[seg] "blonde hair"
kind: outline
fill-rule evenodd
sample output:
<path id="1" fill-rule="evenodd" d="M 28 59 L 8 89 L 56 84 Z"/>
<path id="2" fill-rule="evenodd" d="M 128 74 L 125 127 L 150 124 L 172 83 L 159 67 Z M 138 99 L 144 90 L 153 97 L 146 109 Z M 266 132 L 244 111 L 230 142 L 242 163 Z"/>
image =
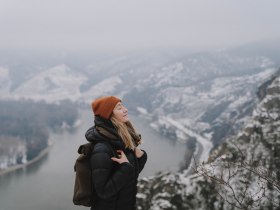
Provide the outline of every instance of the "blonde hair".
<path id="1" fill-rule="evenodd" d="M 113 116 L 112 115 L 111 120 L 112 122 L 117 129 L 117 131 L 119 135 L 123 141 L 125 145 L 125 147 L 130 149 L 134 150 L 136 146 L 135 145 L 133 138 L 131 134 L 132 132 L 135 133 L 136 133 L 134 128 L 130 122 L 129 121 L 125 123 L 120 122 Z"/>

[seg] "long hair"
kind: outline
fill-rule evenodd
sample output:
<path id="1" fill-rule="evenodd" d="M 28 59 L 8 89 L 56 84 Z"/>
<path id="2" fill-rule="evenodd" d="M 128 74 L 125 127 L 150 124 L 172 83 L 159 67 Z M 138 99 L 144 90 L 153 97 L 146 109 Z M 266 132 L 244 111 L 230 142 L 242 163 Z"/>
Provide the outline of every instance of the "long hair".
<path id="1" fill-rule="evenodd" d="M 112 122 L 117 129 L 117 131 L 119 135 L 123 141 L 125 145 L 126 148 L 130 148 L 130 149 L 134 150 L 137 145 L 140 144 L 140 138 L 136 133 L 136 132 L 133 126 L 129 121 L 124 123 L 120 122 L 113 116 L 112 115 L 111 120 Z M 138 136 L 138 138 L 136 137 Z"/>

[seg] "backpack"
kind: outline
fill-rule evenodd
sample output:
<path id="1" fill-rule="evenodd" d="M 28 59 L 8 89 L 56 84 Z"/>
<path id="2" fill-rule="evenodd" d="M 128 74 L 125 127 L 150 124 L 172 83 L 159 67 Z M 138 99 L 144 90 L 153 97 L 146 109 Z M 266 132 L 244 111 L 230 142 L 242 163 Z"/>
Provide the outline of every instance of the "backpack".
<path id="1" fill-rule="evenodd" d="M 76 159 L 74 167 L 75 175 L 74 191 L 73 200 L 74 205 L 79 205 L 89 207 L 93 206 L 96 200 L 97 196 L 94 189 L 93 184 L 93 180 L 91 166 L 91 156 L 93 148 L 96 143 L 85 143 L 87 144 L 80 145 L 77 152 L 81 155 Z M 116 153 L 108 142 L 102 141 L 102 143 L 104 143 L 110 148 L 111 152 L 110 156 L 115 156 L 116 158 Z"/>

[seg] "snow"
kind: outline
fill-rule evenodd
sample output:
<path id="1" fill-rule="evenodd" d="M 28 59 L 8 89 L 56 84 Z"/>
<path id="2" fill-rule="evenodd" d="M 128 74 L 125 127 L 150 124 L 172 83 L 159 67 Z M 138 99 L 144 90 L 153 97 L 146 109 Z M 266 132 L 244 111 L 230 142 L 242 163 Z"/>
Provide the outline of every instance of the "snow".
<path id="1" fill-rule="evenodd" d="M 161 210 L 163 209 L 170 208 L 172 205 L 169 201 L 161 198 L 159 199 L 155 199 L 157 200 L 153 201 L 151 209 L 156 210 Z"/>
<path id="2" fill-rule="evenodd" d="M 122 84 L 122 80 L 118 77 L 110 77 L 92 86 L 88 91 L 84 92 L 80 92 L 80 86 L 89 79 L 84 75 L 73 71 L 68 67 L 66 65 L 62 64 L 46 70 L 38 74 L 23 84 L 18 87 L 14 92 L 10 93 L 10 98 L 16 99 L 27 98 L 32 99 L 36 101 L 44 100 L 51 103 L 57 102 L 61 100 L 68 99 L 75 101 L 80 101 L 88 103 L 93 99 L 100 96 L 113 93 L 116 89 L 117 85 Z"/>
<path id="3" fill-rule="evenodd" d="M 256 81 L 264 81 L 269 79 L 277 70 L 277 68 L 269 68 L 265 69 L 264 71 L 262 71 L 259 73 L 250 77 L 253 82 Z"/>
<path id="4" fill-rule="evenodd" d="M 116 91 L 118 85 L 122 84 L 123 82 L 120 77 L 110 77 L 104 80 L 103 80 L 90 88 L 91 89 L 80 95 L 80 97 L 83 101 L 90 103 L 88 102 L 90 102 L 94 99 L 101 96 L 111 94 Z"/>
<path id="5" fill-rule="evenodd" d="M 26 158 L 26 146 L 19 138 L 7 137 L 3 139 L 1 139 L 0 150 L 1 151 L 2 151 L 0 155 L 0 170 L 3 169 L 5 169 L 11 166 L 17 165 L 19 163 L 16 161 L 21 161 L 21 163 L 25 163 L 27 161 Z M 20 156 L 20 160 L 18 160 L 19 158 Z"/>
<path id="6" fill-rule="evenodd" d="M 244 84 L 249 85 L 250 83 L 254 87 L 262 81 L 264 81 L 268 79 L 275 73 L 277 69 L 275 68 L 268 68 L 256 74 L 246 76 L 232 77 L 224 77 L 215 79 L 212 85 L 210 94 L 208 95 L 211 97 L 215 97 L 227 94 L 229 96 L 231 92 L 242 89 L 244 86 Z M 251 93 L 247 91 L 244 95 L 247 95 Z"/>
<path id="7" fill-rule="evenodd" d="M 200 143 L 203 149 L 202 148 L 202 152 L 199 158 L 199 161 L 202 162 L 207 161 L 209 156 L 210 150 L 212 149 L 213 145 L 209 138 L 204 138 L 206 137 L 200 135 L 181 124 L 176 121 L 173 119 L 169 117 L 164 117 L 161 119 L 163 119 L 171 125 L 175 127 L 184 133 L 188 136 L 193 137 Z"/>
<path id="8" fill-rule="evenodd" d="M 157 131 L 159 131 L 160 126 L 158 124 L 154 123 L 150 123 L 150 126 L 156 130 Z"/>
<path id="9" fill-rule="evenodd" d="M 136 108 L 141 114 L 146 115 L 148 114 L 148 112 L 145 108 L 141 107 L 138 107 Z"/>
<path id="10" fill-rule="evenodd" d="M 270 113 L 269 115 L 273 120 L 280 119 L 279 113 Z"/>
<path id="11" fill-rule="evenodd" d="M 260 67 L 264 68 L 268 68 L 266 67 L 271 66 L 275 64 L 269 59 L 265 57 L 262 57 L 262 62 L 260 66 Z"/>
<path id="12" fill-rule="evenodd" d="M 245 93 L 247 94 L 238 97 L 234 100 L 232 102 L 228 107 L 228 108 L 233 109 L 243 105 L 247 102 L 251 100 L 252 96 L 250 92 Z"/>
<path id="13" fill-rule="evenodd" d="M 77 127 L 81 126 L 82 122 L 83 121 L 79 119 L 75 121 L 73 125 L 73 128 L 79 128 Z"/>
<path id="14" fill-rule="evenodd" d="M 23 97 L 24 98 L 30 98 L 36 101 L 40 100 L 44 100 L 52 102 L 61 100 L 65 99 L 76 100 L 80 95 L 79 89 L 80 85 L 87 81 L 87 78 L 81 74 L 71 71 L 66 65 L 62 64 L 46 70 L 38 74 L 17 88 L 12 94 L 13 97 L 18 99 Z"/>
<path id="15" fill-rule="evenodd" d="M 244 142 L 240 137 L 240 133 L 237 137 L 233 137 L 228 142 L 229 147 L 225 150 L 229 152 L 233 148 L 237 149 L 235 145 L 236 143 L 245 156 L 245 162 L 249 163 L 250 161 L 254 160 L 258 161 L 259 164 L 266 163 L 271 159 L 271 151 L 274 151 L 276 147 L 267 147 L 267 143 L 272 145 L 278 143 L 274 141 L 280 141 L 279 138 L 275 139 L 275 135 L 279 135 L 280 128 L 279 111 L 277 103 L 280 101 L 279 94 L 277 95 L 267 95 L 262 102 L 257 105 L 251 117 L 247 117 L 246 128 L 258 127 L 262 129 L 262 136 L 266 136 L 264 139 L 256 132 L 248 134 L 249 142 Z M 261 184 L 262 180 L 253 173 L 250 177 L 250 180 L 247 180 L 249 171 L 245 169 L 239 168 L 234 164 L 232 164 L 230 170 L 233 174 L 229 174 L 227 169 L 228 163 L 227 159 L 232 157 L 232 153 L 227 153 L 217 158 L 212 162 L 206 164 L 202 164 L 202 170 L 207 170 L 215 176 L 217 177 L 221 177 L 229 182 L 232 188 L 229 188 L 226 184 L 219 189 L 221 197 L 227 196 L 228 201 L 235 203 L 237 198 L 245 192 L 242 191 L 245 182 L 249 184 L 249 188 L 245 193 L 256 200 L 260 197 L 266 203 L 265 197 L 262 198 L 263 192 L 274 193 L 273 190 L 261 187 L 267 186 L 265 179 Z M 199 205 L 194 208 L 197 209 L 205 209 L 207 201 L 205 201 L 199 197 L 201 189 L 205 186 L 201 183 L 205 182 L 204 178 L 196 174 L 191 174 L 191 167 L 190 167 L 181 173 L 176 173 L 177 180 L 184 189 L 179 191 L 181 196 L 189 195 L 198 199 Z M 187 135 L 197 138 L 198 142 L 204 143 L 208 144 L 207 140 L 211 138 L 211 133 L 208 133 L 208 136 L 200 136 L 197 132 L 190 128 L 192 123 L 190 123 L 188 119 L 183 120 L 176 118 L 172 118 L 171 114 L 165 117 L 161 116 L 160 120 L 162 124 L 169 128 L 173 127 L 177 129 L 176 134 L 179 131 L 183 132 Z M 161 209 L 168 208 L 172 209 L 172 202 L 170 203 L 169 193 L 160 192 L 153 197 L 153 209 Z M 233 109 L 238 107 L 247 102 L 246 96 L 250 97 L 251 93 L 246 95 L 237 97 L 237 100 L 232 103 L 230 108 Z M 165 179 L 162 178 L 162 186 L 172 186 L 174 175 L 170 174 L 171 175 L 166 175 Z M 224 203 L 224 208 L 228 209 L 230 206 L 222 200 L 223 198 L 217 197 L 218 198 L 215 204 L 218 207 L 220 203 Z M 267 174 L 265 168 L 268 166 L 265 165 L 257 168 L 258 172 Z M 193 159 L 190 166 L 194 166 Z M 196 147 L 196 154 L 198 151 L 198 147 Z M 231 193 L 233 189 L 236 194 Z M 270 106 L 265 105 L 269 102 Z M 267 141 L 263 144 L 263 140 Z"/>
<path id="16" fill-rule="evenodd" d="M 208 59 L 204 57 L 190 58 L 180 62 L 170 63 L 166 66 L 161 66 L 145 78 L 141 78 L 142 83 L 136 80 L 131 88 L 146 88 L 145 84 L 150 85 L 152 91 L 156 90 L 158 106 L 150 113 L 143 107 L 136 107 L 138 112 L 145 116 L 150 114 L 150 119 L 156 119 L 150 125 L 157 130 L 165 129 L 172 133 L 175 133 L 178 140 L 186 140 L 190 137 L 195 138 L 197 142 L 194 153 L 194 157 L 198 163 L 207 162 L 210 151 L 213 147 L 211 140 L 213 132 L 205 133 L 212 127 L 211 123 L 204 122 L 200 119 L 208 109 L 223 104 L 228 104 L 223 112 L 215 119 L 214 124 L 229 119 L 229 114 L 233 111 L 237 111 L 254 98 L 257 87 L 272 76 L 276 69 L 269 66 L 273 65 L 270 60 L 264 57 L 242 58 L 231 57 L 228 53 L 222 52 Z M 11 84 L 8 69 L 0 67 L 0 86 L 1 98 L 5 92 L 12 98 L 18 99 L 22 97 L 52 102 L 56 102 L 63 99 L 67 99 L 89 103 L 95 98 L 104 95 L 120 93 L 124 95 L 129 92 L 131 86 L 126 86 L 127 81 L 123 76 L 109 76 L 93 85 L 85 92 L 80 92 L 80 86 L 88 81 L 89 77 L 82 73 L 74 71 L 63 63 L 39 73 L 21 85 L 13 92 L 8 92 Z M 171 174 L 162 177 L 161 182 L 165 184 L 177 182 L 185 186 L 185 192 L 193 192 L 198 188 L 194 181 L 201 180 L 196 174 L 192 174 L 193 167 L 196 166 L 192 158 L 189 167 L 181 173 Z M 275 128 L 260 124 L 256 118 L 263 117 L 273 120 L 279 119 L 279 110 L 268 112 L 260 105 L 253 113 L 253 118 L 248 121 L 247 128 L 258 126 L 262 128 L 264 132 L 280 132 L 279 122 L 274 124 Z M 164 191 L 158 193 L 152 203 L 152 210 L 172 208 L 172 203 L 167 200 L 173 195 Z M 113 66 L 117 62 L 126 62 L 130 57 L 121 57 L 106 63 L 100 63 L 88 66 L 87 70 L 90 75 L 102 73 L 103 70 Z M 231 76 L 235 69 L 256 69 L 260 73 L 250 73 L 237 76 Z M 262 143 L 255 146 L 255 154 L 268 156 L 268 151 L 263 149 Z M 0 167 L 7 167 L 8 162 L 13 163 L 16 159 L 13 155 L 9 160 L 5 159 Z M 278 97 L 269 96 L 260 104 L 264 105 L 270 100 Z M 250 156 L 252 149 L 244 143 L 244 148 Z M 137 198 L 147 199 L 147 194 L 138 193 Z M 279 77 L 270 87 L 279 87 Z M 130 73 L 138 71 L 134 68 L 129 68 Z M 151 177 L 142 179 L 149 183 Z M 252 138 L 250 143 L 253 144 L 256 139 Z M 81 122 L 77 121 L 75 126 L 79 126 Z M 16 154 L 16 149 L 10 152 Z M 152 187 L 159 188 L 159 184 Z M 149 65 L 143 68 L 149 69 Z M 244 131 L 238 135 L 244 135 Z M 117 68 L 111 72 L 116 72 Z M 204 76 L 212 75 L 208 78 Z M 226 157 L 221 156 L 221 160 Z"/>
<path id="17" fill-rule="evenodd" d="M 142 193 L 137 193 L 136 197 L 142 199 L 146 199 L 147 197 L 147 195 Z"/>

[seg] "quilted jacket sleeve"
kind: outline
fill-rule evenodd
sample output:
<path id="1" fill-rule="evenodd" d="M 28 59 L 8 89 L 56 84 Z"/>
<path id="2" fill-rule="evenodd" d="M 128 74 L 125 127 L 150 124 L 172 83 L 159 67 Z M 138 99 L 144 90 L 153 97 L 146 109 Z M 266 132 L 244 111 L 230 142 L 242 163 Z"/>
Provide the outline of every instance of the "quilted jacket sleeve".
<path id="1" fill-rule="evenodd" d="M 136 158 L 138 159 L 139 170 L 138 173 L 140 173 L 143 169 L 146 163 L 147 159 L 147 155 L 146 151 L 142 150 L 144 153 L 140 158 Z"/>
<path id="2" fill-rule="evenodd" d="M 129 163 L 124 163 L 120 164 L 116 167 L 114 167 L 114 163 L 111 159 L 111 157 L 102 144 L 97 144 L 94 149 L 94 151 L 91 157 L 91 165 L 93 173 L 93 181 L 94 187 L 98 196 L 103 199 L 109 198 L 117 194 L 122 187 L 133 179 L 135 171 L 133 166 Z"/>

